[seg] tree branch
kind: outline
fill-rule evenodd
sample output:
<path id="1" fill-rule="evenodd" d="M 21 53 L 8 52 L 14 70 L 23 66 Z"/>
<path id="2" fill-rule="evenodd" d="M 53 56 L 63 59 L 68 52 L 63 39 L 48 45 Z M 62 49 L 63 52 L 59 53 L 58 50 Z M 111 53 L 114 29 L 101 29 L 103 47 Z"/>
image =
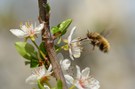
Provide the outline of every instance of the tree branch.
<path id="1" fill-rule="evenodd" d="M 47 0 L 38 0 L 39 8 L 39 18 L 43 21 L 45 22 L 45 26 L 43 30 L 42 31 L 42 41 L 46 42 L 45 43 L 46 49 L 50 60 L 53 67 L 53 69 L 55 76 L 57 80 L 61 80 L 63 84 L 63 89 L 68 89 L 66 84 L 65 79 L 62 72 L 60 65 L 57 60 L 58 60 L 56 54 L 54 47 L 53 39 L 52 38 L 50 32 L 49 19 L 50 15 L 46 10 Z"/>

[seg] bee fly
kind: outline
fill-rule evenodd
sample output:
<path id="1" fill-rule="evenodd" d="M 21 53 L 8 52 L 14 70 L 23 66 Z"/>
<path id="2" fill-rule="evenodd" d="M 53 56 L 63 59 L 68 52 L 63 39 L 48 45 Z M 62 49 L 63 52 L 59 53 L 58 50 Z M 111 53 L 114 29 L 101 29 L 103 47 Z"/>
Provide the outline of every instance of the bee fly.
<path id="1" fill-rule="evenodd" d="M 110 48 L 110 44 L 109 44 L 108 40 L 98 33 L 96 32 L 89 32 L 88 30 L 87 37 L 91 42 L 92 46 L 93 44 L 93 48 L 94 50 L 95 46 L 99 47 L 99 48 L 102 52 L 107 53 L 108 52 Z"/>

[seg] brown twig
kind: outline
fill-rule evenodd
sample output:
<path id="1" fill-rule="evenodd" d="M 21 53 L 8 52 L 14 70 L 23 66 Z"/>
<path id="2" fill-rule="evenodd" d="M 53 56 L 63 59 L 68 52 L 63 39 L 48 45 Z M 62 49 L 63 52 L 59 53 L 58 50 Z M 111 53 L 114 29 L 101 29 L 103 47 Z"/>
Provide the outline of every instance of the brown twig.
<path id="1" fill-rule="evenodd" d="M 42 31 L 42 41 L 46 42 L 45 43 L 46 49 L 50 60 L 53 67 L 53 71 L 57 80 L 61 80 L 63 84 L 63 89 L 68 89 L 66 84 L 65 79 L 62 72 L 61 68 L 57 60 L 58 60 L 56 54 L 54 47 L 53 39 L 52 38 L 50 33 L 49 18 L 50 14 L 46 11 L 45 5 L 47 5 L 47 0 L 38 0 L 39 8 L 39 16 L 40 22 L 44 21 L 45 22 L 45 26 L 43 30 Z"/>

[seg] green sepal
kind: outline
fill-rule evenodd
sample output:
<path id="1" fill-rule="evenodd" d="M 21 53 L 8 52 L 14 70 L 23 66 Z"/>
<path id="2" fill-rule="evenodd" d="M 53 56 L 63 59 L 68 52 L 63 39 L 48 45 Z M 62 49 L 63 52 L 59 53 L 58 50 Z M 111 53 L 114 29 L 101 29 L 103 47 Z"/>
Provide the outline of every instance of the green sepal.
<path id="1" fill-rule="evenodd" d="M 58 52 L 61 50 L 61 47 L 57 45 L 53 46 L 55 47 L 55 51 Z"/>
<path id="2" fill-rule="evenodd" d="M 57 42 L 57 44 L 60 44 L 62 40 L 62 38 L 60 36 Z"/>
<path id="3" fill-rule="evenodd" d="M 64 49 L 65 51 L 68 50 L 69 50 L 69 46 L 67 45 L 65 45 L 61 48 Z"/>
<path id="4" fill-rule="evenodd" d="M 44 87 L 40 82 L 40 80 L 37 81 L 39 89 L 46 89 Z"/>
<path id="5" fill-rule="evenodd" d="M 58 80 L 57 83 L 57 89 L 63 89 L 62 81 L 60 80 Z"/>

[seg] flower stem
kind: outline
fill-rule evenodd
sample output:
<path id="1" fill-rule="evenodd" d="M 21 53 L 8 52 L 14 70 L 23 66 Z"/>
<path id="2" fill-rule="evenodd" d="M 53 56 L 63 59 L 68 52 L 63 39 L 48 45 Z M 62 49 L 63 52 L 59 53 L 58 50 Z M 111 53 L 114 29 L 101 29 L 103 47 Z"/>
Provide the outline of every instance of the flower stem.
<path id="1" fill-rule="evenodd" d="M 47 58 L 43 52 L 41 51 L 36 43 L 36 42 L 31 39 L 32 42 L 36 47 L 41 55 L 42 55 L 44 59 L 48 59 Z"/>
<path id="2" fill-rule="evenodd" d="M 68 47 L 68 44 L 66 44 L 62 46 L 55 51 L 58 52 L 63 49 L 63 50 L 68 50 L 68 48 L 67 48 Z M 67 46 L 67 47 L 66 47 Z"/>
<path id="3" fill-rule="evenodd" d="M 74 89 L 76 87 L 73 85 L 68 89 Z"/>

